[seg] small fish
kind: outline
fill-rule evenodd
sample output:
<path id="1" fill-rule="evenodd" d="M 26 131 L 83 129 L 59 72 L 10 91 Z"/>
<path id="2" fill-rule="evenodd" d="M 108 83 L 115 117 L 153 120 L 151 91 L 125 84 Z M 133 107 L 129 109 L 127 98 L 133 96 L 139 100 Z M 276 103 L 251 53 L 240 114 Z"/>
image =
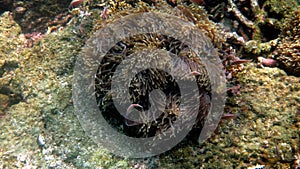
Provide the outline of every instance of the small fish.
<path id="1" fill-rule="evenodd" d="M 262 67 L 265 66 L 270 67 L 274 67 L 278 66 L 278 62 L 276 60 L 269 58 L 257 57 L 259 58 L 257 58 L 259 63 L 260 63 Z"/>
<path id="2" fill-rule="evenodd" d="M 72 8 L 77 7 L 83 3 L 83 0 L 72 0 L 69 6 L 69 8 Z"/>
<path id="3" fill-rule="evenodd" d="M 190 1 L 198 5 L 203 5 L 205 3 L 204 0 L 192 0 Z"/>
<path id="4" fill-rule="evenodd" d="M 221 118 L 224 119 L 232 119 L 240 115 L 236 114 L 232 114 L 226 113 L 224 114 L 223 114 Z"/>
<path id="5" fill-rule="evenodd" d="M 125 120 L 125 124 L 128 126 L 136 126 L 141 124 L 141 123 L 130 120 L 126 118 Z M 137 104 L 131 104 L 127 109 L 126 115 L 127 115 L 131 112 L 133 108 L 138 107 L 139 108 L 143 108 L 141 105 Z"/>

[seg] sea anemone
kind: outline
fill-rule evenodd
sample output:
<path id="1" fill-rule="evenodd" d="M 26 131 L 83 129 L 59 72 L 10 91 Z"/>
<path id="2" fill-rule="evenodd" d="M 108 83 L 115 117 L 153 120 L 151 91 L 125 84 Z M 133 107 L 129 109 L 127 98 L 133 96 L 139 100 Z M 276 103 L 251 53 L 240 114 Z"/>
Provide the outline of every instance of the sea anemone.
<path id="1" fill-rule="evenodd" d="M 188 83 L 196 79 L 198 91 L 189 91 L 193 94 L 196 94 L 201 104 L 199 109 L 194 108 L 198 114 L 195 127 L 201 128 L 210 108 L 211 87 L 207 71 L 199 58 L 190 49 L 183 47 L 186 45 L 176 39 L 156 34 L 147 34 L 129 38 L 120 42 L 112 48 L 102 60 L 96 79 L 96 94 L 99 107 L 104 117 L 114 126 L 122 126 L 126 129 L 122 131 L 128 135 L 136 137 L 147 137 L 156 135 L 171 127 L 178 116 L 180 109 L 181 100 L 183 96 L 175 79 L 171 74 L 176 75 L 180 80 Z M 149 68 L 137 73 L 130 81 L 129 86 L 130 100 L 133 105 L 127 109 L 127 115 L 130 115 L 132 109 L 138 109 L 139 116 L 145 122 L 134 122 L 123 117 L 117 110 L 112 101 L 113 90 L 111 86 L 113 76 L 117 79 L 128 80 L 132 70 L 135 66 L 146 67 L 150 63 L 154 67 L 160 64 L 169 64 L 160 53 L 148 51 L 141 52 L 146 49 L 156 50 L 154 49 L 165 49 L 171 53 L 173 59 L 169 66 L 174 67 L 169 73 L 164 70 Z M 126 102 L 124 97 L 125 91 L 118 91 L 116 97 L 121 104 Z M 125 65 L 129 65 L 129 69 L 125 69 L 120 72 L 116 72 L 117 68 L 121 63 Z M 131 60 L 124 59 L 136 51 L 139 53 L 135 53 Z M 153 121 L 148 122 L 147 117 L 151 119 L 154 116 Z M 147 110 L 149 110 L 147 114 L 143 114 Z"/>
<path id="2" fill-rule="evenodd" d="M 208 114 L 211 104 L 211 86 L 209 76 L 207 71 L 199 56 L 186 44 L 175 38 L 155 33 L 148 33 L 123 39 L 110 49 L 102 59 L 95 79 L 96 99 L 100 110 L 106 120 L 120 132 L 133 137 L 150 137 L 161 134 L 166 130 L 173 127 L 173 122 L 178 119 L 178 112 L 184 112 L 188 117 L 190 113 L 197 113 L 194 128 L 201 129 Z M 114 21 L 127 15 L 143 13 L 144 12 L 161 12 L 176 16 L 185 21 L 190 22 L 207 37 L 203 39 L 199 46 L 203 45 L 201 51 L 203 55 L 208 55 L 213 46 L 221 47 L 224 40 L 220 35 L 217 26 L 209 21 L 204 9 L 184 6 L 178 6 L 174 8 L 166 4 L 161 4 L 155 8 L 151 8 L 142 3 L 139 8 L 129 8 L 114 14 L 113 16 L 108 16 L 106 20 L 101 19 L 96 23 L 95 30 L 99 29 Z M 188 96 L 181 92 L 181 89 L 177 83 L 177 80 L 189 83 L 195 80 L 198 89 L 189 91 L 190 94 L 196 95 L 199 102 L 199 107 L 182 107 L 182 98 L 189 99 Z M 126 93 L 119 84 L 126 79 L 129 90 L 130 106 L 124 97 Z M 147 68 L 148 64 L 153 64 L 153 68 L 159 65 L 166 65 L 173 68 L 170 73 L 161 69 Z M 173 60 L 168 64 L 167 60 L 156 52 L 151 52 L 163 50 L 168 52 Z M 125 113 L 119 112 L 117 107 L 114 105 L 115 101 L 113 98 L 117 99 L 119 103 L 127 105 Z M 134 114 L 139 114 L 139 120 L 135 121 L 128 117 Z M 120 71 L 117 70 L 121 64 L 128 65 L 128 68 Z M 138 72 L 131 72 L 136 67 L 146 68 Z M 116 88 L 112 87 L 112 83 L 115 79 L 119 79 L 113 83 L 119 86 Z M 177 79 L 171 75 L 177 74 Z M 131 78 L 129 74 L 135 74 Z M 217 55 L 216 51 L 213 55 Z M 111 11 L 116 11 L 112 8 Z M 153 120 L 148 121 L 149 118 Z"/>

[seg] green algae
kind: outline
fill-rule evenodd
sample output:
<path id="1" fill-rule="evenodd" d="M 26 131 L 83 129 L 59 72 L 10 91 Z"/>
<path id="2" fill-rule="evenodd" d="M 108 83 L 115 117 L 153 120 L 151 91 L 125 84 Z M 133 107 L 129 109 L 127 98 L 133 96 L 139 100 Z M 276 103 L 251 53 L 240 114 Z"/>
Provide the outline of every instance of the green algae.
<path id="1" fill-rule="evenodd" d="M 75 135 L 84 135 L 79 124 L 73 114 L 73 111 L 69 111 L 68 106 L 70 106 L 71 100 L 72 66 L 75 62 L 75 58 L 83 44 L 82 40 L 72 33 L 70 29 L 59 33 L 50 35 L 46 38 L 37 42 L 33 48 L 23 49 L 18 53 L 10 53 L 2 56 L 1 58 L 10 60 L 15 59 L 18 61 L 18 68 L 15 68 L 14 75 L 10 80 L 10 85 L 15 86 L 22 91 L 23 101 L 19 103 L 7 108 L 5 116 L 1 121 L 1 129 L 3 134 L 1 136 L 1 160 L 3 168 L 16 168 L 28 166 L 51 166 L 53 162 L 62 159 L 52 157 L 52 161 L 43 159 L 46 156 L 55 156 L 54 153 L 47 153 L 46 149 L 54 149 L 55 143 L 50 146 L 47 145 L 50 141 L 62 142 L 47 136 L 64 137 L 69 135 L 65 133 L 67 131 Z M 46 148 L 41 148 L 36 141 L 39 135 L 44 135 L 46 138 Z M 70 152 L 76 150 L 69 145 Z M 26 159 L 20 162 L 19 157 L 23 157 Z M 62 114 L 56 113 L 56 117 L 54 112 L 65 112 Z M 11 26 L 9 32 L 15 29 Z M 19 44 L 24 46 L 24 40 Z M 20 31 L 16 34 L 21 37 Z M 61 134 L 53 134 L 58 131 Z M 14 47 L 10 43 L 9 47 Z M 64 119 L 60 116 L 66 116 Z M 75 121 L 73 125 L 72 120 Z"/>
<path id="2" fill-rule="evenodd" d="M 0 114 L 3 115 L 5 110 L 10 106 L 14 104 L 19 102 L 21 98 L 21 93 L 19 89 L 10 82 L 14 77 L 14 73 L 16 68 L 18 67 L 19 61 L 18 55 L 19 51 L 18 51 L 22 46 L 24 42 L 24 37 L 20 35 L 21 29 L 13 20 L 10 12 L 6 12 L 1 15 L 0 30 L 0 96 L 1 100 L 0 107 Z"/>
<path id="3" fill-rule="evenodd" d="M 295 160 L 295 156 L 299 153 L 299 127 L 296 126 L 296 122 L 299 121 L 299 115 L 296 114 L 299 110 L 299 78 L 291 76 L 287 76 L 283 71 L 276 68 L 266 68 L 262 69 L 256 68 L 252 65 L 245 68 L 245 69 L 240 75 L 240 81 L 243 85 L 242 92 L 245 92 L 241 96 L 247 103 L 247 110 L 252 110 L 246 112 L 248 117 L 250 114 L 252 118 L 248 118 L 242 121 L 246 124 L 248 122 L 251 124 L 249 129 L 255 129 L 255 135 L 250 135 L 251 139 L 257 138 L 261 139 L 260 144 L 265 146 L 260 147 L 261 159 L 271 166 L 275 165 L 280 166 L 280 161 L 282 166 L 288 165 L 291 161 Z M 284 145 L 281 150 L 279 145 Z M 251 78 L 245 78 L 245 76 L 249 77 Z M 291 148 L 284 148 L 289 147 Z"/>

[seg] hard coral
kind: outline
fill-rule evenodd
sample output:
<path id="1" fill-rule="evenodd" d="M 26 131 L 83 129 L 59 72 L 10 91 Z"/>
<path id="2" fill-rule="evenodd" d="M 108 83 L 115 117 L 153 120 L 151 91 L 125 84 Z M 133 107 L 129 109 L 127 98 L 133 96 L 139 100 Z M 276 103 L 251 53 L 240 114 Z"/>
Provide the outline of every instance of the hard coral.
<path id="1" fill-rule="evenodd" d="M 273 54 L 276 59 L 279 63 L 279 66 L 283 68 L 287 73 L 292 74 L 296 76 L 300 76 L 300 10 L 296 10 L 288 19 L 286 19 L 283 29 L 282 27 L 281 40 Z"/>

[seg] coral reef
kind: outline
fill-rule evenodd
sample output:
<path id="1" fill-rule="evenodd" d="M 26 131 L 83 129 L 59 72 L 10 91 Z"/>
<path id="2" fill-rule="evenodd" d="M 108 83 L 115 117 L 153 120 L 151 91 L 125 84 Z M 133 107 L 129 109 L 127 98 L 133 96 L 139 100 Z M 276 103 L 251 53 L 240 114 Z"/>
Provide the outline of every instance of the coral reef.
<path id="1" fill-rule="evenodd" d="M 26 45 L 26 37 L 17 23 L 9 12 L 1 13 L 0 34 L 0 140 L 0 168 L 135 168 L 245 168 L 258 166 L 268 168 L 299 168 L 300 104 L 300 81 L 299 77 L 287 75 L 284 71 L 278 68 L 258 68 L 256 63 L 238 59 L 237 55 L 255 59 L 260 56 L 276 59 L 284 69 L 291 74 L 298 75 L 299 51 L 299 11 L 290 14 L 296 6 L 294 1 L 277 1 L 273 0 L 259 1 L 230 1 L 235 4 L 229 5 L 228 1 L 219 0 L 215 1 L 203 1 L 202 5 L 211 15 L 206 14 L 202 8 L 188 1 L 172 1 L 170 6 L 162 5 L 158 2 L 150 1 L 136 3 L 134 0 L 122 1 L 112 1 L 101 3 L 95 0 L 90 2 L 90 8 L 75 9 L 69 13 L 75 17 L 66 27 L 32 41 L 32 45 Z M 236 114 L 234 118 L 228 120 L 221 124 L 213 137 L 200 145 L 195 144 L 187 139 L 173 149 L 161 155 L 145 159 L 127 159 L 116 156 L 97 146 L 83 131 L 77 118 L 75 117 L 71 94 L 74 63 L 86 39 L 92 32 L 93 24 L 96 31 L 111 21 L 128 14 L 158 9 L 170 14 L 174 14 L 170 9 L 178 6 L 179 16 L 193 23 L 207 35 L 219 51 L 222 60 L 230 71 L 227 75 L 232 76 L 239 85 L 230 90 L 238 89 L 227 101 L 226 113 Z M 253 28 L 245 25 L 242 18 L 236 18 L 241 14 L 254 24 Z M 265 31 L 275 27 L 274 36 Z M 246 45 L 247 52 L 239 50 Z M 104 18 L 103 9 L 107 7 Z M 222 31 L 222 22 L 226 31 Z M 247 64 L 237 66 L 241 62 Z M 225 39 L 225 35 L 231 38 Z M 229 13 L 228 7 L 232 9 Z"/>
<path id="2" fill-rule="evenodd" d="M 255 0 L 243 1 L 235 1 L 229 0 L 227 1 L 221 1 L 218 3 L 207 2 L 206 10 L 213 14 L 212 19 L 222 22 L 227 26 L 230 31 L 227 35 L 229 38 L 229 43 L 234 44 L 243 52 L 237 53 L 245 57 L 251 58 L 260 61 L 259 57 L 264 57 L 278 60 L 278 66 L 284 69 L 287 73 L 299 76 L 299 56 L 297 56 L 298 48 L 298 42 L 295 30 L 298 26 L 298 12 L 292 12 L 298 9 L 298 3 L 293 0 L 283 1 L 273 0 L 259 1 Z M 236 34 L 230 33 L 232 32 L 236 32 Z M 224 14 L 219 14 L 223 12 Z"/>
<path id="3" fill-rule="evenodd" d="M 259 165 L 266 168 L 295 168 L 298 160 L 296 156 L 300 150 L 299 143 L 300 139 L 299 134 L 299 122 L 300 118 L 299 113 L 299 78 L 292 76 L 286 76 L 285 72 L 277 68 L 256 68 L 255 64 L 251 63 L 244 67 L 243 71 L 239 72 L 237 76 L 239 77 L 241 86 L 239 95 L 233 98 L 231 102 L 233 111 L 239 114 L 237 117 L 222 124 L 215 136 L 200 146 L 182 147 L 176 148 L 173 152 L 168 152 L 166 156 L 161 156 L 161 168 L 171 168 L 171 162 L 177 168 L 195 168 L 200 166 L 204 168 L 248 168 Z"/>
<path id="4" fill-rule="evenodd" d="M 56 139 L 67 135 L 74 138 L 70 140 L 80 139 L 79 136 L 83 134 L 79 123 L 74 116 L 72 111 L 67 110 L 71 99 L 72 66 L 83 42 L 79 37 L 70 30 L 54 34 L 49 35 L 44 39 L 39 39 L 32 48 L 23 48 L 26 42 L 25 35 L 21 33 L 20 26 L 14 21 L 12 16 L 8 12 L 1 15 L 1 37 L 4 40 L 1 46 L 0 62 L 4 64 L 1 67 L 1 86 L 1 92 L 8 88 L 12 92 L 3 94 L 9 100 L 8 104 L 3 102 L 4 109 L 0 119 L 1 132 L 0 153 L 0 164 L 1 168 L 12 168 L 33 167 L 44 168 L 51 167 L 74 168 L 73 164 L 66 164 L 66 161 L 73 158 L 74 147 L 68 146 L 68 139 L 62 142 Z M 60 153 L 64 151 L 63 149 L 58 150 L 57 145 L 69 147 L 64 150 L 69 152 L 67 156 L 61 157 L 55 153 Z M 10 102 L 11 98 L 18 95 L 20 92 L 18 102 Z M 70 131 L 69 135 L 61 131 L 63 131 Z M 1 98 L 1 103 L 6 100 Z M 70 123 L 73 127 L 68 127 Z M 86 149 L 85 153 L 89 152 Z M 38 140 L 44 140 L 43 142 Z"/>
<path id="5" fill-rule="evenodd" d="M 24 36 L 18 36 L 21 31 L 20 27 L 12 20 L 12 16 L 10 12 L 6 12 L 1 15 L 0 31 L 1 35 L 0 42 L 0 115 L 5 115 L 4 111 L 10 106 L 19 102 L 22 100 L 22 94 L 20 90 L 18 85 L 15 85 L 11 82 L 15 75 L 15 69 L 17 69 L 19 65 L 19 60 L 18 55 L 19 51 L 23 44 L 25 39 Z"/>

